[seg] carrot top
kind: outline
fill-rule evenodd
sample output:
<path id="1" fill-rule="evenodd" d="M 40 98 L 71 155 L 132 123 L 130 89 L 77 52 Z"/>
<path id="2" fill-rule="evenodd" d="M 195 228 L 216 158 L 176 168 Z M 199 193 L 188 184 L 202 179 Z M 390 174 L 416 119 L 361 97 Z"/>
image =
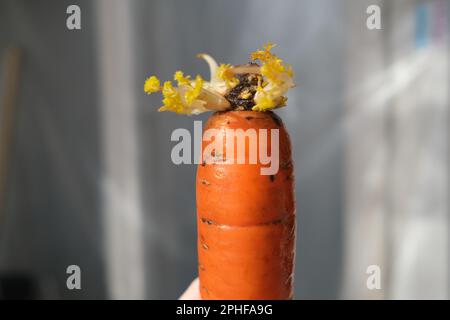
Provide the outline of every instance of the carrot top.
<path id="1" fill-rule="evenodd" d="M 275 45 L 268 43 L 263 48 L 252 53 L 250 57 L 253 62 L 245 65 L 233 66 L 229 64 L 218 64 L 212 57 L 206 54 L 199 54 L 198 57 L 206 61 L 209 65 L 211 77 L 209 81 L 205 81 L 199 74 L 194 79 L 180 71 L 176 71 L 173 78 L 177 85 L 173 85 L 171 81 L 166 81 L 162 84 L 156 76 L 149 77 L 144 84 L 144 90 L 148 95 L 161 91 L 163 96 L 163 105 L 157 111 L 170 111 L 182 114 L 198 114 L 209 111 L 242 110 L 266 111 L 285 106 L 287 99 L 285 95 L 289 89 L 294 87 L 292 66 L 286 64 L 277 56 L 270 52 Z M 260 65 L 254 61 L 259 61 Z"/>

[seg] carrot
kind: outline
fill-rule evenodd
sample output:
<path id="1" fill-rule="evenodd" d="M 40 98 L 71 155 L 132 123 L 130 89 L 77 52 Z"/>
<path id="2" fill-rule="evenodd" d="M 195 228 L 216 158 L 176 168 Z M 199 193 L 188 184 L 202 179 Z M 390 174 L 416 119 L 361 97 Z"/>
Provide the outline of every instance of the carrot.
<path id="1" fill-rule="evenodd" d="M 149 95 L 160 91 L 164 97 L 159 111 L 171 111 L 179 114 L 194 115 L 210 111 L 215 112 L 204 127 L 204 136 L 208 129 L 218 129 L 214 138 L 225 142 L 221 150 L 214 150 L 198 167 L 196 185 L 200 292 L 203 299 L 291 299 L 293 295 L 293 276 L 295 249 L 295 213 L 294 180 L 290 139 L 282 121 L 271 110 L 285 106 L 287 101 L 286 92 L 294 86 L 292 68 L 271 52 L 274 45 L 270 43 L 250 55 L 252 62 L 245 65 L 235 66 L 224 64 L 219 65 L 210 55 L 198 54 L 209 64 L 211 78 L 207 82 L 198 74 L 194 79 L 178 70 L 174 75 L 175 87 L 170 80 L 163 83 L 155 76 L 149 77 L 144 84 L 144 91 Z M 275 156 L 272 138 L 278 138 L 278 170 L 267 176 L 267 165 L 259 149 L 257 158 L 251 157 L 251 142 L 245 143 L 244 155 L 239 154 L 237 136 L 229 137 L 228 132 L 232 129 L 240 129 L 242 133 L 249 129 L 257 130 L 266 129 L 266 140 L 258 133 L 258 146 L 268 148 L 267 155 Z M 210 140 L 202 139 L 203 150 L 210 150 Z M 227 149 L 227 138 L 234 142 L 234 149 Z M 279 136 L 272 136 L 268 131 L 277 129 Z"/>
<path id="2" fill-rule="evenodd" d="M 281 119 L 271 112 L 239 111 L 231 111 L 212 114 L 204 129 L 219 129 L 226 139 L 224 129 L 279 129 L 280 167 L 277 174 L 268 176 L 260 174 L 261 163 L 249 164 L 248 153 L 250 144 L 246 142 L 246 164 L 203 163 L 198 166 L 197 177 L 197 198 L 198 244 L 200 290 L 202 299 L 292 299 L 295 238 L 295 215 L 294 184 L 290 140 Z M 208 142 L 203 141 L 203 149 L 207 146 Z M 226 149 L 222 157 L 227 157 Z"/>

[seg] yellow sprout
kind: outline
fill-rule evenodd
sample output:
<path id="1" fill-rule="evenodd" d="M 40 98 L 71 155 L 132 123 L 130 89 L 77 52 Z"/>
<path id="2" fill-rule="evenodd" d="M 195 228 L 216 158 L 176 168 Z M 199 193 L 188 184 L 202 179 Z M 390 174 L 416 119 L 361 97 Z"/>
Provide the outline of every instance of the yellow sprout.
<path id="1" fill-rule="evenodd" d="M 277 107 L 277 106 L 274 99 L 268 94 L 261 90 L 258 96 L 255 100 L 256 103 L 252 110 L 257 111 L 265 111 L 273 109 Z"/>
<path id="2" fill-rule="evenodd" d="M 185 77 L 182 71 L 176 71 L 174 75 L 174 80 L 176 80 L 178 84 L 178 86 L 185 85 L 189 84 L 190 82 L 190 76 L 187 76 Z"/>
<path id="3" fill-rule="evenodd" d="M 180 94 L 179 93 L 177 89 L 173 87 L 172 83 L 169 81 L 165 81 L 163 87 L 162 91 L 163 97 L 164 97 L 162 103 L 163 101 L 164 106 L 160 107 L 157 111 L 172 111 L 178 113 L 182 113 L 183 109 L 183 105 Z"/>
<path id="4" fill-rule="evenodd" d="M 257 65 L 235 67 L 229 64 L 223 64 L 219 66 L 213 58 L 206 54 L 199 55 L 209 64 L 211 76 L 210 81 L 206 81 L 199 75 L 193 80 L 181 71 L 176 71 L 172 79 L 178 84 L 175 88 L 171 81 L 165 81 L 162 87 L 160 81 L 156 76 L 149 77 L 144 84 L 144 90 L 147 94 L 162 91 L 163 99 L 163 105 L 158 111 L 170 111 L 182 114 L 197 114 L 208 111 L 221 111 L 233 109 L 226 95 L 229 90 L 240 83 L 235 73 L 255 73 L 260 75 L 254 99 L 255 104 L 252 110 L 259 111 L 265 111 L 284 106 L 287 100 L 285 95 L 289 88 L 294 87 L 292 67 L 270 52 L 275 45 L 268 43 L 263 48 L 251 54 L 251 59 L 261 61 L 261 68 Z M 251 98 L 252 92 L 242 92 L 242 100 Z"/>
<path id="5" fill-rule="evenodd" d="M 222 64 L 218 67 L 217 72 L 217 77 L 225 81 L 227 88 L 231 88 L 235 86 L 239 83 L 239 80 L 237 79 L 232 71 L 233 66 L 229 64 Z"/>
<path id="6" fill-rule="evenodd" d="M 166 81 L 163 86 L 162 91 L 163 97 L 162 101 L 164 105 L 157 110 L 160 111 L 170 111 L 181 114 L 198 114 L 209 110 L 205 106 L 206 102 L 199 97 L 203 89 L 203 79 L 198 75 L 194 81 L 186 82 L 183 80 L 189 78 L 182 75 L 183 74 L 178 74 L 175 79 L 184 83 L 177 87 L 174 87 L 171 81 Z"/>
<path id="7" fill-rule="evenodd" d="M 264 82 L 258 86 L 258 89 L 254 99 L 255 101 L 255 106 L 251 110 L 260 111 L 267 111 L 284 105 L 287 99 L 284 96 L 288 90 L 290 88 L 294 86 L 293 79 L 293 72 L 292 67 L 286 64 L 278 57 L 269 51 L 276 45 L 269 43 L 264 46 L 263 50 L 259 50 L 251 54 L 251 58 L 254 60 L 260 60 L 262 64 L 261 69 L 261 73 L 264 78 Z"/>
<path id="8" fill-rule="evenodd" d="M 276 45 L 269 42 L 267 44 L 263 46 L 263 49 L 265 50 L 258 50 L 252 53 L 251 54 L 251 59 L 254 60 L 260 60 L 264 62 L 265 61 L 269 59 L 273 56 L 270 51 L 272 51 L 270 50 L 276 46 Z"/>
<path id="9" fill-rule="evenodd" d="M 286 96 L 282 96 L 279 103 L 278 102 L 278 107 L 283 107 L 287 105 L 288 98 Z"/>
<path id="10" fill-rule="evenodd" d="M 203 86 L 203 82 L 204 82 L 201 76 L 197 75 L 196 79 L 193 85 L 191 85 L 188 89 L 185 94 L 185 100 L 188 105 L 189 105 L 193 104 L 200 94 Z"/>
<path id="11" fill-rule="evenodd" d="M 160 91 L 161 89 L 160 82 L 158 78 L 154 76 L 152 76 L 147 79 L 146 80 L 144 84 L 144 91 L 148 94 L 154 93 Z"/>

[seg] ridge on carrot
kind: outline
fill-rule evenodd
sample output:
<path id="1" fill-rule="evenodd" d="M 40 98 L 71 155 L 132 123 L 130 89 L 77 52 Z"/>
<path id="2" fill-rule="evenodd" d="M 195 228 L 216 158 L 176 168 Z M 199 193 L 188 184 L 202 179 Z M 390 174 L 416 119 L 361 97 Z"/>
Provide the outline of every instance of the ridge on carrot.
<path id="1" fill-rule="evenodd" d="M 232 142 L 232 152 L 228 153 L 228 148 L 218 147 L 205 155 L 214 161 L 201 161 L 197 168 L 196 189 L 197 210 L 199 291 L 203 299 L 293 299 L 296 222 L 293 163 L 290 138 L 282 121 L 272 110 L 286 105 L 286 92 L 294 86 L 292 68 L 271 52 L 273 44 L 267 44 L 264 48 L 251 54 L 252 61 L 259 61 L 260 65 L 254 62 L 237 66 L 226 64 L 218 65 L 213 58 L 205 54 L 198 55 L 209 64 L 211 75 L 210 82 L 199 76 L 192 78 L 179 71 L 174 74 L 175 87 L 170 80 L 163 83 L 154 75 L 145 81 L 144 90 L 149 94 L 161 91 L 163 95 L 163 106 L 158 110 L 190 115 L 214 110 L 203 129 L 202 150 L 206 150 L 210 143 L 205 133 L 212 129 L 217 133 L 213 140 Z M 275 130 L 276 135 L 258 135 L 259 148 L 265 145 L 267 154 L 276 155 L 279 166 L 274 174 L 266 175 L 261 173 L 266 164 L 260 158 L 255 162 L 249 161 L 252 150 L 249 133 L 260 130 L 265 132 Z M 236 135 L 228 136 L 230 129 L 244 133 L 243 140 Z M 234 152 L 243 141 L 243 153 Z M 274 145 L 274 136 L 278 141 Z"/>

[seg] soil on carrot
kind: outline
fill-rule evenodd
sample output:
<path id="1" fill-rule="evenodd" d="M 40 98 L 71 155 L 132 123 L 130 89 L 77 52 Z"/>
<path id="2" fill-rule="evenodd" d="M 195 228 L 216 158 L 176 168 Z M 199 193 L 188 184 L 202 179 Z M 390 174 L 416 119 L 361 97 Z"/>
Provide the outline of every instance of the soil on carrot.
<path id="1" fill-rule="evenodd" d="M 254 98 L 258 85 L 258 84 L 262 79 L 261 75 L 248 73 L 246 73 L 235 75 L 239 81 L 238 85 L 232 88 L 225 96 L 225 97 L 230 103 L 234 110 L 251 110 L 254 105 L 255 105 Z"/>
<path id="2" fill-rule="evenodd" d="M 282 123 L 282 121 L 280 117 L 276 114 L 273 112 L 270 113 L 270 114 L 274 122 L 277 126 L 278 127 L 280 127 Z"/>

